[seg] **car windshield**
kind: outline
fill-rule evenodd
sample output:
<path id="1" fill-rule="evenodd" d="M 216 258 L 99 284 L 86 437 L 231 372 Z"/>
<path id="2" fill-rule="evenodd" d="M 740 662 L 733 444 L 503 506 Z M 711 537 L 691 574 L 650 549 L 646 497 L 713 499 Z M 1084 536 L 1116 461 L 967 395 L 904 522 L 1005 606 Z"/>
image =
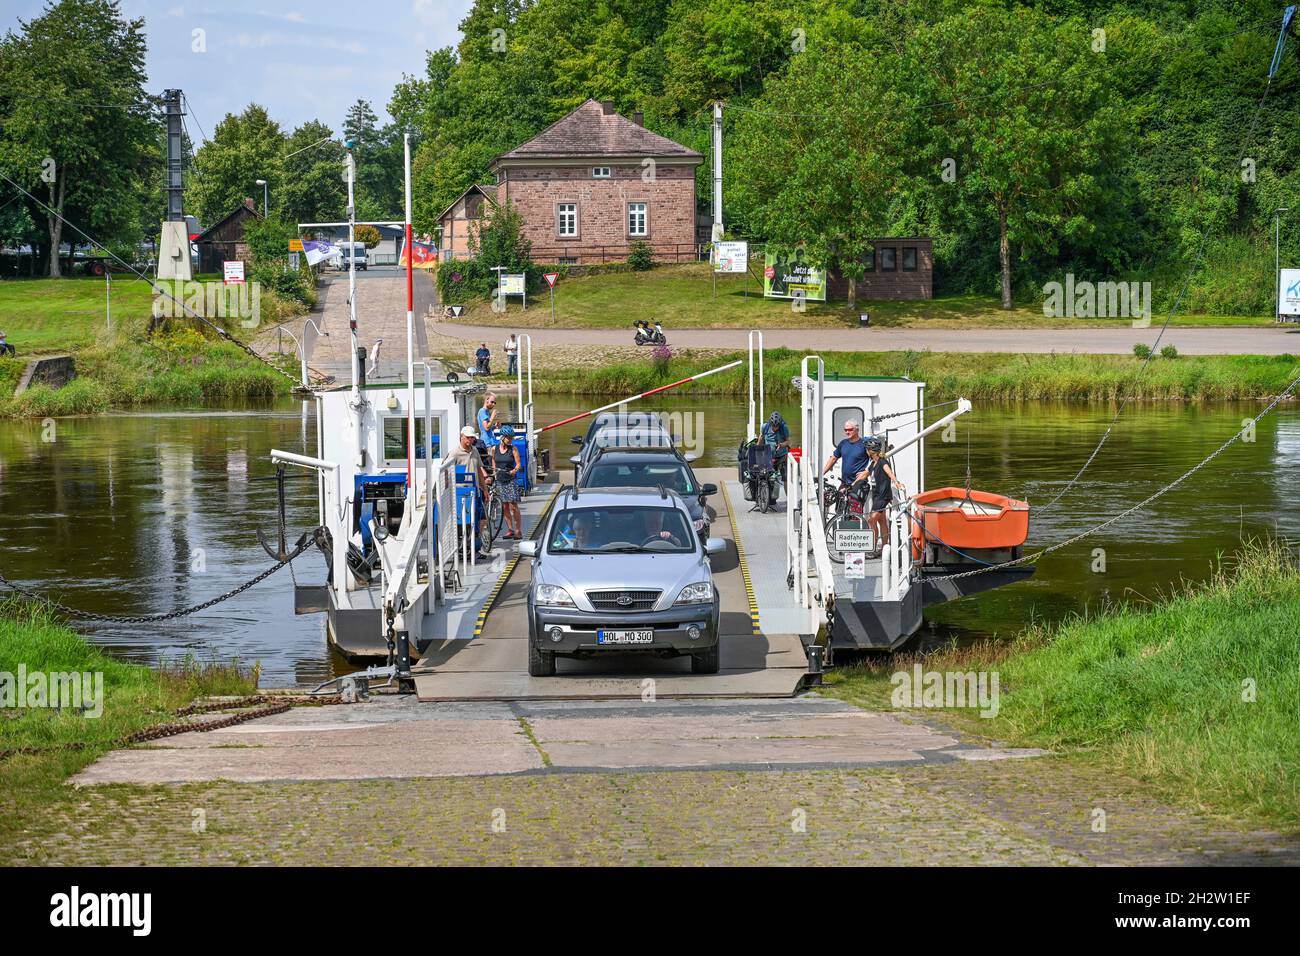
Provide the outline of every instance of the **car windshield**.
<path id="1" fill-rule="evenodd" d="M 582 485 L 593 487 L 643 487 L 652 488 L 660 486 L 683 495 L 696 495 L 696 490 L 684 465 L 674 460 L 660 462 L 637 462 L 633 463 L 597 462 L 583 476 Z"/>
<path id="2" fill-rule="evenodd" d="M 569 508 L 559 513 L 551 526 L 548 549 L 552 553 L 586 554 L 632 552 L 689 552 L 694 548 L 695 540 L 685 515 L 675 507 L 620 506 Z"/>

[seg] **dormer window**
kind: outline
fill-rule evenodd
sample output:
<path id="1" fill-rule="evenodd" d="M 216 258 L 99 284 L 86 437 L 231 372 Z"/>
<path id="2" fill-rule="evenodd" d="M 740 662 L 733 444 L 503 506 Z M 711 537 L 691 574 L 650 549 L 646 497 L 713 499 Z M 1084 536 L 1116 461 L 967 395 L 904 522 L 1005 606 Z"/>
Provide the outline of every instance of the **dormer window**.
<path id="1" fill-rule="evenodd" d="M 592 174 L 593 178 L 611 178 L 612 174 L 611 167 L 594 167 L 592 170 Z"/>

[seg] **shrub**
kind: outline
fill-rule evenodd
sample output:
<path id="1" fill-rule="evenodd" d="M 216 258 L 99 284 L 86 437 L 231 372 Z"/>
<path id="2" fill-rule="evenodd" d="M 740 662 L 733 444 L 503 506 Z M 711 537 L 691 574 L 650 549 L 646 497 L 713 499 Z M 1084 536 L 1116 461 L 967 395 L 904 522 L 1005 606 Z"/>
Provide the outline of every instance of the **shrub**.
<path id="1" fill-rule="evenodd" d="M 1178 353 L 1175 347 L 1171 344 L 1161 347 L 1160 354 L 1164 359 L 1173 359 L 1178 357 Z"/>
<path id="2" fill-rule="evenodd" d="M 1150 347 L 1142 343 L 1138 343 L 1133 346 L 1133 353 L 1138 359 L 1145 360 L 1151 356 L 1152 352 Z"/>
<path id="3" fill-rule="evenodd" d="M 656 347 L 652 352 L 652 358 L 657 372 L 665 372 L 674 354 L 672 350 L 667 344 L 663 344 Z"/>
<path id="4" fill-rule="evenodd" d="M 381 236 L 377 228 L 370 225 L 364 224 L 355 227 L 354 232 L 355 241 L 362 242 L 368 249 L 373 248 L 381 241 Z"/>
<path id="5" fill-rule="evenodd" d="M 653 250 L 649 243 L 643 240 L 636 240 L 630 244 L 627 260 L 628 265 L 635 271 L 649 271 L 653 266 Z"/>

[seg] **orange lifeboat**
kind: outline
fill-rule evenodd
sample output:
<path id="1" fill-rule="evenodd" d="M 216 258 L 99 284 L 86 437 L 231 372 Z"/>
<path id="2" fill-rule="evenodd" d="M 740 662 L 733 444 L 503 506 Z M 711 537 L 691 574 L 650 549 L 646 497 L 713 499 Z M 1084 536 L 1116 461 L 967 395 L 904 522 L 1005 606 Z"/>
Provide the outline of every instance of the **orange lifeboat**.
<path id="1" fill-rule="evenodd" d="M 1020 547 L 1028 537 L 1030 507 L 1028 503 L 993 493 L 954 487 L 945 487 L 918 494 L 913 500 L 913 558 L 920 561 L 928 543 L 962 552 L 1003 551 Z"/>

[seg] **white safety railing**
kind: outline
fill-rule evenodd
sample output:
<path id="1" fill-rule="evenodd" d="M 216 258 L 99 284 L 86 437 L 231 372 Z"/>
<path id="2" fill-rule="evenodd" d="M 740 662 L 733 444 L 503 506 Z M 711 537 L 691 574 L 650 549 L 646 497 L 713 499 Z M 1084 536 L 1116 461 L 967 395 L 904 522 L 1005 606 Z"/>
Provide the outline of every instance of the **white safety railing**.
<path id="1" fill-rule="evenodd" d="M 825 537 L 822 501 L 823 487 L 821 470 L 822 452 L 824 362 L 817 356 L 806 356 L 802 364 L 801 374 L 797 382 L 801 395 L 801 435 L 802 449 L 798 461 L 791 455 L 786 458 L 787 510 L 787 578 L 793 582 L 798 606 L 820 610 L 823 621 L 834 596 L 833 569 Z"/>
<path id="2" fill-rule="evenodd" d="M 516 372 L 517 408 L 522 409 L 522 419 L 525 423 L 525 434 L 528 446 L 525 465 L 528 488 L 534 487 L 537 476 L 537 462 L 538 456 L 536 446 L 537 436 L 534 431 L 534 411 L 531 336 L 526 333 L 517 335 Z M 525 391 L 525 378 L 527 387 Z"/>
<path id="3" fill-rule="evenodd" d="M 750 330 L 748 337 L 748 426 L 747 437 L 751 442 L 759 437 L 759 430 L 765 420 L 764 407 L 764 356 L 763 333 L 758 330 Z"/>
<path id="4" fill-rule="evenodd" d="M 911 501 L 907 500 L 898 505 L 888 505 L 886 512 L 890 540 L 888 546 L 881 546 L 880 566 L 881 598 L 885 600 L 900 600 L 910 587 L 912 574 L 911 525 Z"/>

